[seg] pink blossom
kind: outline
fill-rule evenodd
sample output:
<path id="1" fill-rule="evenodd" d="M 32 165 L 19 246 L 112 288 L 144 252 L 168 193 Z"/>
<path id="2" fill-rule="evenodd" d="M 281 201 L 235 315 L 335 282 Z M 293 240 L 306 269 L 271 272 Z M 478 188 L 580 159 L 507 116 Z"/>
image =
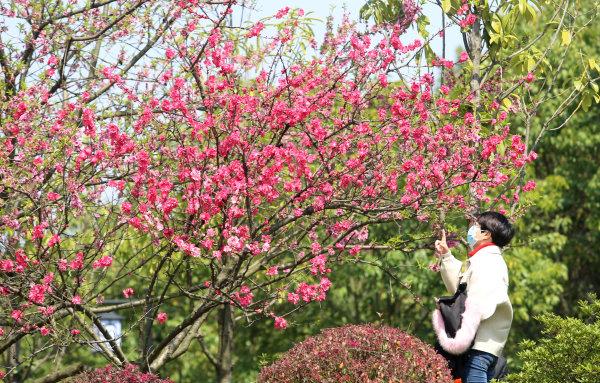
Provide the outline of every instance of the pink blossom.
<path id="1" fill-rule="evenodd" d="M 287 328 L 287 321 L 282 317 L 275 317 L 274 321 L 274 325 L 275 329 L 282 330 Z"/>
<path id="2" fill-rule="evenodd" d="M 73 270 L 79 270 L 83 268 L 83 256 L 84 256 L 82 252 L 78 252 L 75 257 L 75 259 L 71 261 L 69 267 Z"/>
<path id="3" fill-rule="evenodd" d="M 63 272 L 67 270 L 68 268 L 68 261 L 65 259 L 59 259 L 58 262 L 58 267 L 59 271 Z"/>
<path id="4" fill-rule="evenodd" d="M 47 195 L 48 200 L 51 201 L 55 201 L 59 199 L 60 198 L 60 194 L 53 192 L 48 192 Z"/>
<path id="5" fill-rule="evenodd" d="M 2 259 L 4 260 L 0 260 L 0 271 L 7 272 L 13 272 L 14 270 L 14 263 L 12 260 L 6 259 Z"/>
<path id="6" fill-rule="evenodd" d="M 534 180 L 530 180 L 526 182 L 526 183 L 523 187 L 523 191 L 526 192 L 533 190 L 536 188 L 536 183 Z"/>
<path id="7" fill-rule="evenodd" d="M 70 331 L 71 335 L 76 336 L 80 334 L 80 330 L 76 329 L 71 329 Z"/>
<path id="8" fill-rule="evenodd" d="M 471 13 L 466 16 L 466 17 L 459 21 L 459 26 L 460 24 L 461 28 L 466 28 L 473 25 L 477 19 L 477 15 Z"/>
<path id="9" fill-rule="evenodd" d="M 127 202 L 123 202 L 121 206 L 121 210 L 125 213 L 127 214 L 131 214 L 131 211 L 132 207 L 131 203 Z"/>
<path id="10" fill-rule="evenodd" d="M 167 59 L 171 60 L 175 57 L 176 53 L 172 48 L 167 48 L 165 54 L 167 58 Z"/>
<path id="11" fill-rule="evenodd" d="M 159 324 L 163 324 L 167 321 L 168 317 L 167 313 L 163 312 L 161 312 L 157 314 L 156 320 L 157 320 Z"/>
<path id="12" fill-rule="evenodd" d="M 23 249 L 18 249 L 15 253 L 15 260 L 18 266 L 17 267 L 17 272 L 22 272 L 28 266 L 29 260 Z"/>
<path id="13" fill-rule="evenodd" d="M 469 60 L 469 56 L 467 52 L 466 51 L 462 51 L 459 58 L 458 62 L 461 63 L 463 63 Z"/>
<path id="14" fill-rule="evenodd" d="M 298 294 L 294 293 L 288 293 L 287 298 L 288 302 L 289 302 L 295 305 L 299 302 L 300 298 L 300 297 Z"/>
<path id="15" fill-rule="evenodd" d="M 85 134 L 90 137 L 94 138 L 96 136 L 95 117 L 94 111 L 88 108 L 84 108 L 83 111 L 82 115 L 83 125 L 85 129 Z"/>
<path id="16" fill-rule="evenodd" d="M 134 294 L 134 289 L 130 287 L 128 287 L 122 291 L 123 295 L 125 298 L 129 298 L 133 296 Z"/>
<path id="17" fill-rule="evenodd" d="M 102 268 L 106 268 L 111 266 L 113 261 L 113 258 L 109 256 L 104 256 L 101 258 L 93 262 L 92 267 L 95 269 Z"/>
<path id="18" fill-rule="evenodd" d="M 60 235 L 58 234 L 54 234 L 49 238 L 47 246 L 51 248 L 53 247 L 57 244 L 60 243 Z"/>
<path id="19" fill-rule="evenodd" d="M 50 334 L 51 331 L 45 326 L 43 326 L 39 329 L 42 336 L 46 336 Z"/>
<path id="20" fill-rule="evenodd" d="M 39 307 L 38 310 L 41 314 L 47 317 L 51 316 L 55 311 L 55 307 L 53 306 L 46 306 L 44 307 Z"/>
<path id="21" fill-rule="evenodd" d="M 312 274 L 316 275 L 317 274 L 322 274 L 327 272 L 326 264 L 327 260 L 327 256 L 324 254 L 322 254 L 315 257 L 310 260 L 311 264 L 311 268 L 310 269 Z"/>
<path id="22" fill-rule="evenodd" d="M 328 291 L 332 284 L 330 280 L 326 277 L 322 277 L 319 284 L 322 290 L 324 291 Z"/>
<path id="23" fill-rule="evenodd" d="M 35 284 L 30 287 L 30 288 L 28 296 L 29 300 L 34 303 L 39 304 L 43 304 L 43 303 L 45 299 L 45 295 L 49 288 L 45 285 L 39 284 Z"/>
<path id="24" fill-rule="evenodd" d="M 52 283 L 54 279 L 54 274 L 53 272 L 49 272 L 44 276 L 42 280 L 45 285 L 48 285 Z"/>
<path id="25" fill-rule="evenodd" d="M 289 13 L 290 8 L 291 7 L 287 6 L 283 8 L 282 8 L 275 14 L 275 18 L 277 18 L 279 19 L 286 15 L 287 15 L 288 11 Z"/>
<path id="26" fill-rule="evenodd" d="M 240 306 L 244 308 L 248 306 L 252 303 L 253 299 L 253 293 L 252 293 L 250 288 L 246 285 L 242 285 L 239 291 L 236 292 L 232 294 L 232 296 L 233 300 L 237 302 Z"/>
<path id="27" fill-rule="evenodd" d="M 263 23 L 259 21 L 252 26 L 246 35 L 247 38 L 251 38 L 260 35 L 260 33 L 264 28 L 265 27 Z"/>
<path id="28" fill-rule="evenodd" d="M 533 73 L 530 72 L 526 75 L 525 80 L 528 84 L 529 83 L 533 82 L 535 79 L 535 77 Z"/>
<path id="29" fill-rule="evenodd" d="M 56 66 L 57 63 L 58 65 L 59 60 L 57 56 L 55 55 L 50 55 L 47 61 L 47 64 L 50 66 Z"/>
<path id="30" fill-rule="evenodd" d="M 44 230 L 48 227 L 48 223 L 47 222 L 43 222 L 40 224 L 35 226 L 33 230 L 33 239 L 40 239 L 44 237 Z"/>
<path id="31" fill-rule="evenodd" d="M 82 302 L 82 298 L 78 295 L 76 295 L 72 297 L 71 302 L 76 305 L 80 305 Z"/>
<path id="32" fill-rule="evenodd" d="M 271 276 L 278 275 L 279 271 L 278 270 L 278 266 L 273 266 L 267 269 L 266 274 L 268 276 Z"/>
<path id="33" fill-rule="evenodd" d="M 22 319 L 23 315 L 23 312 L 20 310 L 16 309 L 11 312 L 11 318 L 12 318 L 18 323 L 20 323 Z"/>

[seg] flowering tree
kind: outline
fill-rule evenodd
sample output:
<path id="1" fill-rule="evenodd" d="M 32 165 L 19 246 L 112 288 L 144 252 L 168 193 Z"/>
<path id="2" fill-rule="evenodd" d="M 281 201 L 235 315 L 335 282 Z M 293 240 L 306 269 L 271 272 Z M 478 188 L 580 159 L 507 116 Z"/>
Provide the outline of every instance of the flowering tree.
<path id="1" fill-rule="evenodd" d="M 324 300 L 333 283 L 326 277 L 337 261 L 357 256 L 372 224 L 414 219 L 427 221 L 439 213 L 465 209 L 494 199 L 507 206 L 519 199 L 513 181 L 525 164 L 537 156 L 504 124 L 508 113 L 494 97 L 503 91 L 499 76 L 474 93 L 467 77 L 445 73 L 443 86 L 437 88 L 434 74 L 409 69 L 425 48 L 421 40 L 408 41 L 402 34 L 419 13 L 416 6 L 406 7 L 400 20 L 360 31 L 347 18 L 318 45 L 314 38 L 307 47 L 303 12 L 285 7 L 272 18 L 238 30 L 228 22 L 236 1 L 109 0 L 86 2 L 59 0 L 40 2 L 14 1 L 0 8 L 1 125 L 0 194 L 0 299 L 5 308 L 0 315 L 0 351 L 7 357 L 3 373 L 22 380 L 43 357 L 62 355 L 68 345 L 94 346 L 108 362 L 122 367 L 134 361 L 145 371 L 155 371 L 185 353 L 193 342 L 202 342 L 201 329 L 217 310 L 221 332 L 219 355 L 210 357 L 221 381 L 230 381 L 234 315 L 245 318 L 270 317 L 278 330 L 286 328 L 289 315 L 310 302 Z M 101 314 L 115 310 L 128 315 L 121 338 L 132 339 L 128 350 L 101 324 Z M 186 312 L 177 321 L 168 317 L 175 307 Z M 432 61 L 433 66 L 450 66 L 446 59 Z M 118 290 L 123 301 L 111 303 Z M 457 64 L 467 64 L 470 58 L 462 56 Z M 528 83 L 515 79 L 515 89 Z"/>

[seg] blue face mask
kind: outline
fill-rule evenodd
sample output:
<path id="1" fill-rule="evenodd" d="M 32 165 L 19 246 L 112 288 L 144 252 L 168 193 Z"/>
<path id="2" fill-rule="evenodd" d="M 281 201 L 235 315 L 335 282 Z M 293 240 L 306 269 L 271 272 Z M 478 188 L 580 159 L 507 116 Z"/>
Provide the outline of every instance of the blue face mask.
<path id="1" fill-rule="evenodd" d="M 474 225 L 470 227 L 467 234 L 467 241 L 470 248 L 473 248 L 475 245 L 477 241 L 477 239 L 475 237 L 476 233 L 481 230 L 480 229 L 478 226 Z"/>

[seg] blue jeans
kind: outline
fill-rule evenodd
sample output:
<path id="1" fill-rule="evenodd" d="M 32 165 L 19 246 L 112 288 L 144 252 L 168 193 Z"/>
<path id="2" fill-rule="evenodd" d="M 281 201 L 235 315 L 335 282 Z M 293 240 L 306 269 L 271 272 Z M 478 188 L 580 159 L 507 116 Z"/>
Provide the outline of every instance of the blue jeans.
<path id="1" fill-rule="evenodd" d="M 465 365 L 464 376 L 462 379 L 463 383 L 487 383 L 492 379 L 494 368 L 498 358 L 491 354 L 483 351 L 475 350 L 469 351 Z"/>

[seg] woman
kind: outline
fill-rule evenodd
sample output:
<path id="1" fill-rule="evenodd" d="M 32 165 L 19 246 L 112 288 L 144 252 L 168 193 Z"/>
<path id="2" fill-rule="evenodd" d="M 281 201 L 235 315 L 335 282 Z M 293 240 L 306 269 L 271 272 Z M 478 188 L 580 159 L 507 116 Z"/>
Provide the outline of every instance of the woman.
<path id="1" fill-rule="evenodd" d="M 512 322 L 513 312 L 508 293 L 508 270 L 500 250 L 509 243 L 514 234 L 514 229 L 505 216 L 497 212 L 485 212 L 474 217 L 467 234 L 467 241 L 471 249 L 466 262 L 466 270 L 462 272 L 462 262 L 456 259 L 451 253 L 446 242 L 445 233 L 435 244 L 437 256 L 442 257 L 441 266 L 442 279 L 448 291 L 453 295 L 460 283 L 467 282 L 467 298 L 465 304 L 465 311 L 462 315 L 461 327 L 453 338 L 449 338 L 445 331 L 443 319 L 439 310 L 434 310 L 433 323 L 435 332 L 442 348 L 451 354 L 458 355 L 468 352 L 465 359 L 464 371 L 462 379 L 462 383 L 483 383 L 491 380 L 495 365 L 505 345 Z"/>

